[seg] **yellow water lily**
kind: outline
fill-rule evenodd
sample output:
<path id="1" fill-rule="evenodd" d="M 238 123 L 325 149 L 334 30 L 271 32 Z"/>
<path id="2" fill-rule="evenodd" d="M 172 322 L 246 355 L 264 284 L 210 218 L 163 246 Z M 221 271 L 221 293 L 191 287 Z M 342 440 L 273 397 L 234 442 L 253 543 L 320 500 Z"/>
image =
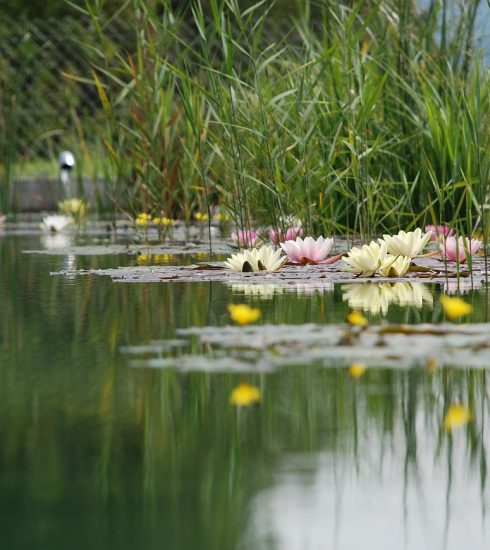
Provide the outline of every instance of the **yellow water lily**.
<path id="1" fill-rule="evenodd" d="M 260 389 L 245 382 L 241 382 L 232 392 L 230 398 L 230 403 L 237 406 L 249 406 L 261 400 L 261 394 Z"/>
<path id="2" fill-rule="evenodd" d="M 447 316 L 451 319 L 455 319 L 469 314 L 472 312 L 473 308 L 471 304 L 469 304 L 460 298 L 443 295 L 440 299 L 441 304 Z"/>
<path id="3" fill-rule="evenodd" d="M 261 316 L 261 312 L 259 309 L 253 308 L 245 304 L 228 304 L 228 310 L 233 321 L 237 322 L 240 325 L 244 325 L 252 323 L 258 320 Z"/>
<path id="4" fill-rule="evenodd" d="M 224 213 L 220 212 L 217 212 L 214 217 L 214 220 L 218 222 L 226 222 L 230 221 L 231 218 L 229 214 Z"/>
<path id="5" fill-rule="evenodd" d="M 361 313 L 356 311 L 352 311 L 347 315 L 346 319 L 349 324 L 353 326 L 367 326 L 368 322 L 368 320 Z"/>
<path id="6" fill-rule="evenodd" d="M 446 430 L 450 431 L 455 428 L 461 427 L 468 423 L 471 419 L 471 414 L 468 408 L 463 405 L 459 404 L 452 404 L 449 408 L 446 414 L 444 421 L 444 426 Z"/>
<path id="7" fill-rule="evenodd" d="M 386 244 L 388 253 L 395 255 L 399 255 L 411 258 L 417 257 L 429 241 L 431 237 L 431 233 L 423 233 L 421 229 L 417 227 L 414 231 L 406 232 L 402 230 L 396 235 L 384 235 L 383 239 L 379 239 L 380 242 L 385 242 Z"/>
<path id="8" fill-rule="evenodd" d="M 195 219 L 198 221 L 208 221 L 209 219 L 209 217 L 207 213 L 203 213 L 197 212 L 195 215 Z"/>
<path id="9" fill-rule="evenodd" d="M 153 220 L 154 223 L 158 225 L 171 226 L 174 222 L 173 220 L 167 217 L 154 217 Z"/>
<path id="10" fill-rule="evenodd" d="M 144 213 L 140 213 L 135 220 L 136 225 L 145 226 L 152 220 L 152 216 L 150 214 Z"/>
<path id="11" fill-rule="evenodd" d="M 348 372 L 351 377 L 355 379 L 358 379 L 362 377 L 367 369 L 367 365 L 360 363 L 354 363 L 348 368 Z"/>
<path id="12" fill-rule="evenodd" d="M 84 200 L 76 198 L 71 199 L 67 199 L 63 201 L 58 203 L 58 207 L 61 212 L 66 215 L 70 216 L 77 222 L 81 222 L 86 218 L 87 214 L 87 204 Z"/>

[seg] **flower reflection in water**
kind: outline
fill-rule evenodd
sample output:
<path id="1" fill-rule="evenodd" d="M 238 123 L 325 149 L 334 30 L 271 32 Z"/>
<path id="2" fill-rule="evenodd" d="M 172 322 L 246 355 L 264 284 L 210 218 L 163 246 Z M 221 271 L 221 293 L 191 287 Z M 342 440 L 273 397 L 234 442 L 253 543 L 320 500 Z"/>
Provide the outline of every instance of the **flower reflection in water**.
<path id="1" fill-rule="evenodd" d="M 65 249 L 69 247 L 73 244 L 73 239 L 71 235 L 67 235 L 63 233 L 54 232 L 52 233 L 46 233 L 42 235 L 41 240 L 42 244 L 46 250 L 54 250 Z"/>
<path id="2" fill-rule="evenodd" d="M 478 290 L 482 288 L 482 281 L 475 279 L 460 279 L 447 280 L 443 285 L 443 292 L 448 295 L 459 294 L 465 294 L 475 290 Z"/>
<path id="3" fill-rule="evenodd" d="M 427 287 L 421 283 L 399 282 L 401 283 L 359 284 L 350 284 L 342 285 L 342 294 L 343 300 L 348 302 L 350 308 L 360 310 L 374 314 L 387 315 L 389 304 L 395 304 L 403 307 L 412 306 L 419 308 L 426 304 L 432 307 L 433 301 L 433 297 Z"/>
<path id="4" fill-rule="evenodd" d="M 329 282 L 307 283 L 292 283 L 288 282 L 287 284 L 261 284 L 233 283 L 229 285 L 233 293 L 239 293 L 248 296 L 257 297 L 261 299 L 272 299 L 276 295 L 284 293 L 295 293 L 299 295 L 310 296 L 317 293 L 322 294 L 325 292 L 332 292 L 334 289 L 334 284 Z"/>
<path id="5" fill-rule="evenodd" d="M 262 299 L 271 299 L 273 295 L 283 292 L 280 286 L 276 284 L 231 284 L 231 289 L 233 294 L 243 294 L 246 296 L 254 296 L 258 297 Z"/>

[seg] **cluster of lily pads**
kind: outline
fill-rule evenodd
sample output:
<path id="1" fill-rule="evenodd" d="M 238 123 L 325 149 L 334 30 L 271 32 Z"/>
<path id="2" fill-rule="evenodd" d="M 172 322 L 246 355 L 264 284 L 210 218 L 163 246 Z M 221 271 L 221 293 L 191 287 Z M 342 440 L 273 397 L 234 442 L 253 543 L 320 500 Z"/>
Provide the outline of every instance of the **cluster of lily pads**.
<path id="1" fill-rule="evenodd" d="M 377 274 L 383 277 L 402 277 L 406 275 L 414 258 L 421 257 L 424 249 L 431 240 L 435 243 L 436 249 L 424 256 L 437 256 L 446 262 L 464 263 L 479 251 L 482 244 L 480 240 L 454 236 L 453 231 L 446 226 L 427 226 L 425 233 L 419 227 L 413 231 L 400 231 L 395 235 L 386 235 L 366 245 L 352 247 L 347 253 L 328 258 L 334 244 L 334 239 L 321 236 L 316 239 L 310 236 L 303 238 L 297 233 L 303 229 L 298 225 L 286 233 L 284 242 L 276 241 L 281 246 L 267 245 L 241 250 L 226 260 L 224 265 L 231 270 L 244 272 L 277 271 L 287 263 L 302 265 L 327 265 L 342 260 L 342 269 L 362 277 L 372 277 Z M 260 237 L 259 231 L 236 231 L 232 237 L 239 246 L 254 246 Z M 275 233 L 269 237 L 273 241 L 281 237 Z M 287 239 L 288 232 L 296 238 Z"/>

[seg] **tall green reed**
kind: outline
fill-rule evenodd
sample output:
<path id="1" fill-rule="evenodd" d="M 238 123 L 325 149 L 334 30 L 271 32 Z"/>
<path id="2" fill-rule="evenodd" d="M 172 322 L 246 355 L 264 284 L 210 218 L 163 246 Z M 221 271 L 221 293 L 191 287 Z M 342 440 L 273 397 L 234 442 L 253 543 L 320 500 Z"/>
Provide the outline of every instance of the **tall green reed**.
<path id="1" fill-rule="evenodd" d="M 166 1 L 159 4 L 159 10 L 145 0 L 135 0 L 127 5 L 134 22 L 135 40 L 127 52 L 115 51 L 104 35 L 100 17 L 87 1 L 87 11 L 98 25 L 96 80 L 107 114 L 107 146 L 121 174 L 120 183 L 133 209 L 161 210 L 190 221 L 193 212 L 206 209 L 210 218 L 215 204 L 226 205 L 238 227 L 269 226 L 284 230 L 289 215 L 300 217 L 308 233 L 332 232 L 360 236 L 364 241 L 374 234 L 433 221 L 451 222 L 469 234 L 480 228 L 486 234 L 489 135 L 488 78 L 479 59 L 471 54 L 476 3 L 449 20 L 445 5 L 431 5 L 424 13 L 415 2 L 296 2 L 290 17 L 278 22 L 270 4 L 262 1 L 243 9 L 235 0 L 194 1 L 188 12 L 176 13 Z"/>

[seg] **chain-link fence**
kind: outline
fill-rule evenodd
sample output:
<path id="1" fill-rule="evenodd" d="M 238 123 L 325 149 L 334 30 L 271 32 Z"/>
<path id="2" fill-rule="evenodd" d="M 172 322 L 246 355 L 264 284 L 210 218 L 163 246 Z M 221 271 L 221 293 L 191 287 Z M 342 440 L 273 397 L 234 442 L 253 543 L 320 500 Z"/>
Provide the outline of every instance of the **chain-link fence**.
<path id="1" fill-rule="evenodd" d="M 97 134 L 103 119 L 103 115 L 96 87 L 91 82 L 90 49 L 86 45 L 97 40 L 88 18 L 13 19 L 3 15 L 0 24 L 0 155 L 17 164 L 47 158 L 54 158 L 61 149 L 73 147 L 81 142 L 89 141 Z M 104 30 L 106 37 L 112 41 L 115 47 L 124 50 L 134 43 L 134 33 L 129 22 L 120 17 L 114 20 Z M 280 23 L 285 27 L 276 36 L 289 35 L 288 44 L 300 39 L 297 33 L 291 31 L 291 21 L 283 19 Z M 180 29 L 190 41 L 197 34 L 195 29 L 188 25 Z M 65 76 L 74 75 L 88 78 L 85 82 Z"/>
<path id="2" fill-rule="evenodd" d="M 53 152 L 72 144 L 75 139 L 80 139 L 83 131 L 97 124 L 100 105 L 96 89 L 90 82 L 90 67 L 86 52 L 80 44 L 90 42 L 91 30 L 84 21 L 72 18 L 49 19 L 45 20 L 10 19 L 6 16 L 0 24 L 0 120 L 4 127 L 3 136 L 10 141 L 7 150 L 15 156 L 15 163 L 52 156 Z M 116 43 L 126 41 L 128 32 L 123 22 L 114 22 L 108 31 Z M 87 83 L 72 79 L 65 75 L 74 75 L 87 78 Z M 92 124 L 85 124 L 89 119 Z"/>

